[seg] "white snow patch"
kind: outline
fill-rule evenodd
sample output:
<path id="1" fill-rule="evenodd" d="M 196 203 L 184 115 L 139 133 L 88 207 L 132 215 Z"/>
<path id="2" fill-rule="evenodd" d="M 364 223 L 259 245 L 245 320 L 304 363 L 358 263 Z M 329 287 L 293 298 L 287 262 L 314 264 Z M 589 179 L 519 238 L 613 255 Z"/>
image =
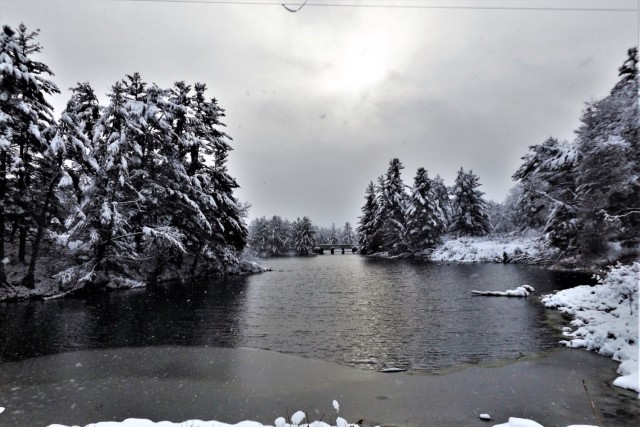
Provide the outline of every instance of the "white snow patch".
<path id="1" fill-rule="evenodd" d="M 89 424 L 85 427 L 182 427 L 186 426 L 193 427 L 272 427 L 253 421 L 245 421 L 235 424 L 230 424 L 214 421 L 191 420 L 179 423 L 175 423 L 167 421 L 154 422 L 147 419 L 139 419 L 132 418 L 119 422 L 101 422 Z M 275 420 L 275 427 L 361 427 L 356 424 L 350 424 L 342 418 L 338 417 L 336 420 L 336 426 L 331 426 L 325 422 L 315 421 L 309 424 L 289 424 L 281 417 Z M 69 427 L 62 425 L 56 424 L 52 424 L 47 427 Z"/>
<path id="2" fill-rule="evenodd" d="M 484 291 L 472 290 L 471 293 L 478 296 L 496 296 L 519 297 L 527 297 L 536 290 L 530 285 L 523 285 L 515 289 L 504 291 Z"/>
<path id="3" fill-rule="evenodd" d="M 561 342 L 570 347 L 596 351 L 621 363 L 618 368 L 619 377 L 612 383 L 616 386 L 640 392 L 638 376 L 638 350 L 639 330 L 638 297 L 640 282 L 640 261 L 628 266 L 618 265 L 610 270 L 604 277 L 599 278 L 599 284 L 595 286 L 579 286 L 542 297 L 547 308 L 556 308 L 562 312 L 573 316 L 574 320 L 570 323 L 574 330 L 563 330 L 563 335 L 570 339 Z"/>
<path id="4" fill-rule="evenodd" d="M 492 235 L 485 237 L 462 237 L 445 241 L 432 252 L 430 258 L 433 261 L 456 262 L 488 262 L 501 261 L 505 252 L 513 262 L 524 263 L 539 263 L 552 256 L 552 250 L 548 248 L 543 237 L 534 237 L 505 235 L 499 236 Z"/>
<path id="5" fill-rule="evenodd" d="M 510 417 L 507 423 L 496 425 L 493 427 L 543 427 L 542 425 L 534 421 L 527 419 L 512 417 Z"/>

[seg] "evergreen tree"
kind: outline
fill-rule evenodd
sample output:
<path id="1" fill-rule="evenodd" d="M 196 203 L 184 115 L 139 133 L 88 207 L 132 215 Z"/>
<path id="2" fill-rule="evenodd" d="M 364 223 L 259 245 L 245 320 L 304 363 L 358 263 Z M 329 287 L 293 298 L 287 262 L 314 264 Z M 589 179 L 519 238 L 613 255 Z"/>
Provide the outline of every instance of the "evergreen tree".
<path id="1" fill-rule="evenodd" d="M 420 250 L 432 248 L 440 242 L 440 238 L 445 230 L 445 215 L 441 207 L 432 181 L 428 176 L 428 172 L 423 168 L 419 168 L 414 179 L 414 183 L 406 211 L 408 240 L 412 250 Z"/>
<path id="2" fill-rule="evenodd" d="M 525 226 L 537 226 L 541 220 L 540 216 L 548 212 L 544 229 L 550 242 L 567 255 L 577 250 L 576 241 L 577 231 L 575 189 L 575 166 L 577 159 L 577 153 L 574 146 L 564 143 L 560 143 L 556 138 L 548 138 L 544 143 L 530 147 L 530 153 L 523 157 L 523 163 L 512 177 L 522 183 L 522 194 L 516 205 L 516 213 L 519 223 Z"/>
<path id="3" fill-rule="evenodd" d="M 383 249 L 393 253 L 401 253 L 407 250 L 408 246 L 405 213 L 406 209 L 407 197 L 404 185 L 401 178 L 401 170 L 404 168 L 398 158 L 391 159 L 391 161 L 380 190 L 379 214 L 380 228 L 382 235 L 382 242 Z"/>
<path id="4" fill-rule="evenodd" d="M 638 91 L 639 87 L 637 67 L 638 57 L 637 47 L 629 50 L 628 57 L 620 70 L 620 79 L 607 97 L 589 104 L 585 110 L 581 119 L 581 125 L 577 132 L 576 145 L 578 156 L 576 175 L 576 200 L 579 229 L 578 242 L 582 255 L 588 258 L 595 258 L 606 255 L 610 241 L 620 241 L 626 246 L 635 246 L 640 240 L 640 141 L 640 111 Z"/>
<path id="5" fill-rule="evenodd" d="M 288 232 L 285 221 L 280 216 L 274 215 L 268 223 L 268 233 L 267 250 L 271 256 L 280 256 L 284 255 L 288 247 L 288 241 L 289 239 Z"/>
<path id="6" fill-rule="evenodd" d="M 487 235 L 490 231 L 490 222 L 487 213 L 487 208 L 486 203 L 482 197 L 483 193 L 475 188 L 480 186 L 477 176 L 470 171 L 467 173 L 461 168 L 458 174 L 453 188 L 454 200 L 454 216 L 449 231 L 460 236 L 464 235 L 477 236 Z"/>
<path id="7" fill-rule="evenodd" d="M 346 222 L 342 230 L 340 240 L 342 244 L 346 244 L 353 245 L 355 241 L 355 237 L 353 229 L 350 223 L 351 222 Z"/>
<path id="8" fill-rule="evenodd" d="M 206 248 L 214 248 L 217 258 L 225 264 L 237 262 L 236 255 L 246 244 L 247 232 L 242 216 L 242 210 L 232 191 L 240 186 L 228 172 L 226 165 L 228 154 L 232 149 L 226 141 L 231 139 L 217 128 L 223 126 L 219 119 L 224 116 L 224 110 L 219 107 L 215 99 L 206 100 L 205 95 L 206 85 L 198 83 L 195 87 L 195 93 L 192 102 L 197 124 L 194 130 L 194 138 L 189 145 L 186 166 L 193 182 L 192 187 L 199 188 L 203 190 L 200 196 L 201 203 L 209 204 L 212 200 L 215 206 L 211 208 L 211 214 L 213 229 L 212 239 L 206 243 Z M 206 156 L 213 156 L 214 160 L 213 165 L 208 165 Z M 231 248 L 236 252 L 228 252 Z"/>
<path id="9" fill-rule="evenodd" d="M 298 218 L 293 224 L 293 247 L 298 255 L 308 255 L 312 250 L 316 243 L 315 238 L 315 231 L 312 222 L 308 217 L 304 216 L 302 219 Z"/>
<path id="10" fill-rule="evenodd" d="M 330 231 L 329 240 L 328 244 L 336 244 L 340 243 L 339 240 L 339 231 L 338 231 L 335 226 L 335 222 L 334 224 L 333 222 Z"/>
<path id="11" fill-rule="evenodd" d="M 377 217 L 377 213 L 379 209 L 376 194 L 376 189 L 372 181 L 370 182 L 366 189 L 365 198 L 365 203 L 361 209 L 362 214 L 359 218 L 359 223 L 356 230 L 358 234 L 358 244 L 362 253 L 371 253 L 376 252 L 379 248 L 379 239 L 376 238 L 378 230 Z"/>
<path id="12" fill-rule="evenodd" d="M 453 207 L 450 198 L 449 191 L 443 180 L 440 176 L 441 175 L 437 175 L 432 181 L 432 185 L 434 194 L 440 208 L 443 214 L 444 225 L 446 230 L 449 226 L 453 215 Z"/>
<path id="13" fill-rule="evenodd" d="M 0 257 L 3 261 L 0 267 L 0 283 L 6 283 L 6 274 L 4 269 L 5 249 L 5 228 L 8 219 L 13 223 L 13 229 L 18 231 L 19 236 L 18 249 L 18 260 L 26 262 L 27 233 L 40 223 L 45 207 L 42 199 L 47 192 L 41 192 L 34 186 L 38 180 L 35 176 L 37 169 L 48 166 L 46 162 L 39 162 L 44 157 L 55 156 L 55 150 L 49 150 L 52 138 L 48 128 L 54 123 L 52 109 L 44 96 L 59 92 L 57 87 L 43 75 L 54 75 L 45 64 L 34 60 L 32 56 L 41 51 L 40 45 L 34 41 L 39 31 L 30 32 L 21 23 L 17 32 L 4 25 L 0 38 Z M 33 287 L 33 280 L 27 280 L 25 284 Z"/>
<path id="14" fill-rule="evenodd" d="M 249 231 L 248 243 L 251 248 L 259 254 L 268 251 L 269 239 L 269 227 L 268 220 L 263 216 L 252 221 Z"/>

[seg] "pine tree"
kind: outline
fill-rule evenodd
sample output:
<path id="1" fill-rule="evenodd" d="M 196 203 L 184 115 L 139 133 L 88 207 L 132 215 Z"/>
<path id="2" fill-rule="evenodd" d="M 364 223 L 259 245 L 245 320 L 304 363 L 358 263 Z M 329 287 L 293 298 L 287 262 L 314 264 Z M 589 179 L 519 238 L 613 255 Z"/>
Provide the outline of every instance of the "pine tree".
<path id="1" fill-rule="evenodd" d="M 560 142 L 554 138 L 548 138 L 544 143 L 529 147 L 530 153 L 523 157 L 523 163 L 512 177 L 522 183 L 522 193 L 516 205 L 516 215 L 519 223 L 525 226 L 537 226 L 540 222 L 545 221 L 544 229 L 551 244 L 560 249 L 566 256 L 577 250 L 577 233 L 575 189 L 576 189 L 575 166 L 578 159 L 575 146 Z"/>
<path id="2" fill-rule="evenodd" d="M 445 229 L 449 227 L 451 220 L 453 216 L 453 209 L 448 189 L 440 175 L 438 174 L 432 181 L 432 185 L 435 197 L 441 210 L 443 214 L 443 217 Z"/>
<path id="3" fill-rule="evenodd" d="M 428 176 L 428 172 L 423 168 L 419 168 L 414 179 L 414 183 L 407 207 L 406 214 L 408 239 L 411 249 L 419 251 L 428 248 L 432 248 L 440 242 L 440 238 L 445 230 L 445 215 L 441 207 L 432 181 Z"/>
<path id="4" fill-rule="evenodd" d="M 379 248 L 379 239 L 376 238 L 378 230 L 377 217 L 377 213 L 379 209 L 376 196 L 376 189 L 372 181 L 370 182 L 366 189 L 365 198 L 365 203 L 361 209 L 362 214 L 359 218 L 358 226 L 356 230 L 358 234 L 358 243 L 361 253 L 371 253 L 376 252 Z"/>
<path id="5" fill-rule="evenodd" d="M 407 250 L 408 246 L 405 214 L 407 198 L 404 185 L 401 178 L 401 170 L 404 168 L 398 158 L 395 158 L 390 161 L 389 167 L 382 183 L 380 192 L 379 211 L 380 228 L 382 235 L 382 242 L 383 249 L 393 253 L 401 253 Z"/>
<path id="6" fill-rule="evenodd" d="M 486 210 L 487 210 L 486 203 L 482 197 L 483 193 L 475 188 L 480 186 L 477 176 L 470 171 L 467 173 L 461 168 L 458 174 L 453 188 L 454 200 L 454 217 L 449 231 L 459 236 L 465 235 L 474 236 L 481 236 L 490 233 L 490 222 Z"/>
<path id="7" fill-rule="evenodd" d="M 45 156 L 54 156 L 53 150 L 49 150 L 52 137 L 48 130 L 54 122 L 52 109 L 44 96 L 59 92 L 56 85 L 42 75 L 54 75 L 47 66 L 31 57 L 41 51 L 41 46 L 34 41 L 39 31 L 30 32 L 21 23 L 17 32 L 5 25 L 0 36 L 0 259 L 4 261 L 0 267 L 0 283 L 6 283 L 6 274 L 4 269 L 5 247 L 5 227 L 8 218 L 13 222 L 14 229 L 19 231 L 18 260 L 25 262 L 27 235 L 30 229 L 39 225 L 45 206 L 42 199 L 45 193 L 35 190 L 37 169 L 45 166 L 45 162 L 39 162 Z M 33 280 L 26 280 L 25 285 L 33 286 Z"/>
<path id="8" fill-rule="evenodd" d="M 606 254 L 610 241 L 620 241 L 626 246 L 635 246 L 640 240 L 640 131 L 640 108 L 638 91 L 639 87 L 637 66 L 638 56 L 637 48 L 628 50 L 628 58 L 619 70 L 620 79 L 607 97 L 589 104 L 585 110 L 581 119 L 581 125 L 577 132 L 576 145 L 578 156 L 576 175 L 576 196 L 579 230 L 578 241 L 583 257 L 596 258 Z"/>
<path id="9" fill-rule="evenodd" d="M 302 219 L 298 218 L 293 224 L 293 247 L 298 255 L 308 255 L 316 244 L 314 227 L 311 221 L 308 217 L 304 216 Z"/>
<path id="10" fill-rule="evenodd" d="M 287 228 L 284 220 L 280 216 L 274 215 L 268 222 L 268 233 L 267 250 L 271 256 L 283 256 L 287 250 L 289 237 Z"/>
<path id="11" fill-rule="evenodd" d="M 328 244 L 336 244 L 340 243 L 339 240 L 339 232 L 336 228 L 335 223 L 332 223 L 332 225 L 330 231 L 329 240 Z"/>
<path id="12" fill-rule="evenodd" d="M 267 219 L 263 216 L 254 220 L 251 224 L 249 230 L 248 239 L 248 243 L 251 248 L 259 254 L 268 252 L 269 238 L 269 224 Z"/>
<path id="13" fill-rule="evenodd" d="M 224 110 L 220 108 L 215 98 L 207 100 L 205 96 L 206 85 L 197 82 L 191 103 L 195 116 L 193 131 L 194 138 L 189 142 L 188 151 L 185 161 L 188 172 L 195 184 L 203 189 L 201 197 L 202 203 L 214 202 L 215 207 L 211 208 L 210 216 L 214 228 L 211 241 L 206 242 L 205 248 L 211 248 L 223 265 L 237 262 L 237 254 L 245 247 L 247 236 L 247 230 L 242 217 L 242 211 L 238 201 L 233 194 L 234 190 L 239 187 L 236 181 L 228 172 L 226 165 L 228 154 L 232 149 L 226 141 L 231 139 L 217 128 L 224 126 L 220 121 L 224 114 Z M 214 160 L 213 166 L 207 163 L 206 156 L 213 156 Z"/>
<path id="14" fill-rule="evenodd" d="M 353 245 L 355 241 L 355 237 L 353 229 L 350 223 L 351 222 L 346 222 L 342 230 L 340 240 L 342 244 L 346 244 Z"/>

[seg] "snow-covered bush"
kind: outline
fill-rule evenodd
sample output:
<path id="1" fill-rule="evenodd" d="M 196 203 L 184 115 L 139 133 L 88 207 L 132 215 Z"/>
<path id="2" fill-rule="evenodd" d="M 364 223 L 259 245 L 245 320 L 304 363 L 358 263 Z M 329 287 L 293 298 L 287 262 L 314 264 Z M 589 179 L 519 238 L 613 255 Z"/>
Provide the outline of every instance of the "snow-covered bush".
<path id="1" fill-rule="evenodd" d="M 621 375 L 614 381 L 614 385 L 640 392 L 638 381 L 638 288 L 640 284 L 640 262 L 625 266 L 619 264 L 612 268 L 603 276 L 598 278 L 599 284 L 594 286 L 580 286 L 542 297 L 547 308 L 555 308 L 575 318 L 570 322 L 572 328 L 566 328 L 563 334 L 570 339 L 561 342 L 570 347 L 595 351 L 621 362 L 617 372 Z"/>

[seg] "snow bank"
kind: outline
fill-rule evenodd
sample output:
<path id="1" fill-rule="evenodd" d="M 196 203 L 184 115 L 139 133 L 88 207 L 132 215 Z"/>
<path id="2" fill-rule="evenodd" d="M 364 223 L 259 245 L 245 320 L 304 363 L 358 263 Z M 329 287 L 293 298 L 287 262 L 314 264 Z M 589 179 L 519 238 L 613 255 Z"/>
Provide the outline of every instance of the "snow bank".
<path id="1" fill-rule="evenodd" d="M 434 261 L 457 262 L 492 262 L 497 259 L 501 260 L 504 252 L 516 263 L 543 263 L 551 257 L 552 252 L 546 245 L 543 237 L 535 237 L 500 235 L 493 235 L 484 237 L 463 237 L 451 239 L 446 241 L 432 252 L 430 258 Z"/>
<path id="2" fill-rule="evenodd" d="M 620 376 L 612 383 L 616 386 L 640 392 L 640 386 L 638 380 L 638 343 L 639 335 L 638 297 L 640 282 L 640 261 L 628 266 L 617 265 L 604 276 L 599 278 L 599 284 L 594 286 L 580 286 L 542 297 L 547 308 L 555 308 L 575 318 L 570 323 L 571 327 L 564 328 L 563 334 L 570 339 L 561 342 L 567 346 L 595 351 L 608 356 L 621 363 L 618 369 Z"/>
<path id="3" fill-rule="evenodd" d="M 169 421 L 154 422 L 147 419 L 138 419 L 133 418 L 118 422 L 100 422 L 88 425 L 85 427 L 188 427 L 272 427 L 253 421 L 245 421 L 235 424 L 228 424 L 216 421 L 191 420 L 178 423 L 169 422 Z M 336 410 L 335 426 L 319 421 L 303 424 L 307 417 L 306 413 L 302 411 L 298 411 L 292 414 L 290 424 L 281 416 L 274 421 L 275 427 L 360 427 L 360 424 L 350 424 L 344 419 L 338 416 L 339 412 L 339 403 L 334 399 L 332 403 L 335 412 Z M 48 427 L 68 427 L 58 424 L 53 424 Z"/>
<path id="4" fill-rule="evenodd" d="M 543 427 L 542 425 L 534 421 L 527 419 L 512 417 L 510 417 L 507 423 L 502 424 L 494 425 L 494 427 Z M 596 427 L 589 425 L 571 425 L 570 427 Z"/>
<path id="5" fill-rule="evenodd" d="M 180 423 L 174 423 L 166 421 L 162 421 L 157 423 L 144 419 L 127 419 L 122 422 L 100 422 L 88 425 L 85 427 L 186 427 L 184 426 L 193 427 L 270 427 L 254 421 L 244 421 L 237 424 L 230 424 L 214 421 L 191 420 Z M 275 427 L 332 427 L 328 424 L 323 422 L 316 421 L 309 424 L 289 424 L 284 421 L 284 418 L 278 418 L 275 423 Z M 341 418 L 337 418 L 337 427 L 360 427 L 355 424 L 348 424 Z M 56 424 L 53 424 L 48 427 L 68 427 Z"/>
<path id="6" fill-rule="evenodd" d="M 88 425 L 85 427 L 187 427 L 273 427 L 252 421 L 245 421 L 235 424 L 228 424 L 216 421 L 211 421 L 191 420 L 180 423 L 174 423 L 166 421 L 162 421 L 156 423 L 146 419 L 135 419 L 127 419 L 121 422 L 100 422 Z M 275 420 L 275 427 L 334 427 L 324 422 L 319 421 L 315 421 L 309 424 L 300 424 L 304 419 L 304 413 L 301 418 L 296 417 L 297 413 L 292 416 L 293 421 L 297 421 L 298 423 L 287 424 L 285 419 L 281 417 Z M 336 420 L 336 427 L 360 427 L 359 425 L 347 423 L 344 419 L 338 417 Z M 53 424 L 48 427 L 68 427 L 58 424 Z"/>

